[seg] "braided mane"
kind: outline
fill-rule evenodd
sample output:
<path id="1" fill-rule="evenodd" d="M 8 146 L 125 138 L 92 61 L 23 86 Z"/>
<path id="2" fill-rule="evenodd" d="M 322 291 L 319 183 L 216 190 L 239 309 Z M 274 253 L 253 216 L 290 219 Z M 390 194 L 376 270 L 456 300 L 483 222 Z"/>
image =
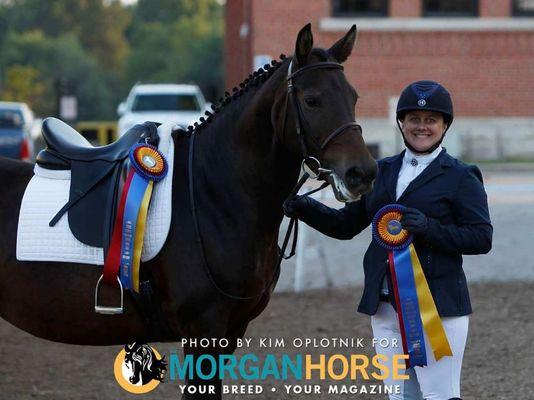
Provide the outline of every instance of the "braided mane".
<path id="1" fill-rule="evenodd" d="M 257 90 L 269 77 L 282 66 L 287 57 L 283 54 L 280 55 L 280 60 L 273 60 L 270 64 L 266 64 L 262 67 L 252 73 L 240 83 L 232 89 L 232 95 L 227 90 L 222 98 L 220 98 L 217 103 L 211 105 L 212 111 L 205 111 L 205 117 L 201 117 L 199 122 L 196 122 L 192 125 L 188 126 L 187 133 L 190 134 L 194 132 L 197 133 L 200 131 L 216 117 L 216 115 L 222 112 L 228 104 L 232 103 L 248 92 Z"/>

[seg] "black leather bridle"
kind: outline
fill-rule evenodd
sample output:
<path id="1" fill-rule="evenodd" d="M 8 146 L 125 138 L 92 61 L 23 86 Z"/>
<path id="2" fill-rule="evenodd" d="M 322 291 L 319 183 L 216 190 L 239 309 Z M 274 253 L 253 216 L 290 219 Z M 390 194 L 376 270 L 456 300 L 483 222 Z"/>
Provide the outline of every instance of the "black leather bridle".
<path id="1" fill-rule="evenodd" d="M 291 258 L 295 253 L 298 234 L 298 219 L 291 217 L 282 247 L 279 247 L 279 255 L 277 265 L 269 282 L 259 293 L 251 296 L 240 296 L 229 293 L 218 285 L 212 274 L 206 257 L 199 225 L 194 193 L 193 164 L 195 135 L 194 131 L 190 136 L 188 166 L 188 173 L 190 206 L 195 227 L 196 239 L 200 250 L 203 267 L 209 279 L 218 292 L 228 298 L 235 300 L 249 300 L 261 297 L 272 285 L 279 275 L 282 260 Z M 292 73 L 293 60 L 288 66 L 287 85 L 287 95 L 282 134 L 285 134 L 287 115 L 287 102 L 291 103 L 295 116 L 296 131 L 302 154 L 302 166 L 306 165 L 315 174 L 311 177 L 309 172 L 304 172 L 286 200 L 295 196 L 308 178 L 318 178 L 320 173 L 332 173 L 332 171 L 323 169 L 317 158 L 309 155 L 303 130 L 303 122 L 304 118 L 297 99 L 293 82 L 295 77 L 311 70 L 320 69 L 344 69 L 341 64 L 334 62 L 321 62 L 304 66 Z M 337 136 L 350 127 L 359 126 L 355 121 L 351 121 L 334 130 L 321 144 L 320 149 L 322 150 Z M 292 232 L 294 232 L 290 254 L 286 256 L 285 252 Z M 309 195 L 327 187 L 329 182 L 324 182 L 321 186 L 304 194 Z"/>
<path id="2" fill-rule="evenodd" d="M 302 162 L 307 165 L 310 170 L 315 171 L 317 175 L 322 172 L 332 172 L 322 168 L 318 159 L 310 155 L 306 143 L 305 134 L 303 128 L 303 123 L 304 117 L 295 92 L 294 78 L 308 71 L 319 69 L 338 69 L 343 70 L 344 68 L 341 64 L 334 62 L 321 62 L 304 66 L 292 72 L 293 63 L 293 59 L 289 63 L 287 78 L 287 100 L 292 106 L 295 117 L 295 124 L 297 136 L 299 143 L 303 160 Z M 340 126 L 327 136 L 320 145 L 320 151 L 324 150 L 333 139 L 350 127 L 357 127 L 361 128 L 355 121 L 351 121 Z M 284 116 L 284 123 L 282 131 L 285 135 L 287 120 L 287 101 Z"/>
<path id="3" fill-rule="evenodd" d="M 306 143 L 305 135 L 303 131 L 303 123 L 304 117 L 295 93 L 294 78 L 302 73 L 317 69 L 344 69 L 341 64 L 334 62 L 321 62 L 304 66 L 292 73 L 293 58 L 288 66 L 287 85 L 287 97 L 292 106 L 295 117 L 296 132 L 302 155 L 302 168 L 304 171 L 301 177 L 287 198 L 286 201 L 294 197 L 309 177 L 316 179 L 327 174 L 331 174 L 332 171 L 321 167 L 320 161 L 316 158 L 310 155 Z M 298 235 L 298 218 L 291 218 L 284 239 L 283 244 L 280 250 L 278 266 L 282 260 L 291 258 L 295 254 Z M 361 132 L 361 127 L 355 121 L 351 121 L 342 125 L 337 128 L 324 139 L 320 146 L 322 152 L 333 139 L 351 127 L 357 127 Z M 310 195 L 326 187 L 330 184 L 325 181 L 322 185 L 315 189 L 304 194 L 304 196 Z M 292 233 L 293 233 L 293 239 L 290 254 L 285 256 L 285 251 Z M 287 122 L 287 102 L 286 105 L 283 128 L 284 134 Z M 307 165 L 307 171 L 303 169 Z M 308 171 L 313 172 L 311 176 Z"/>

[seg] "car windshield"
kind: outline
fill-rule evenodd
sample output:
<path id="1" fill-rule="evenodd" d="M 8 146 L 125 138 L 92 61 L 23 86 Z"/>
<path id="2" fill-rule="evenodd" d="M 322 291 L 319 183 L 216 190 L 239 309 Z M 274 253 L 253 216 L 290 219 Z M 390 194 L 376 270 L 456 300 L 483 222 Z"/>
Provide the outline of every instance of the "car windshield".
<path id="1" fill-rule="evenodd" d="M 135 97 L 131 111 L 200 111 L 200 107 L 197 98 L 194 94 L 139 94 Z"/>
<path id="2" fill-rule="evenodd" d="M 10 128 L 21 127 L 23 120 L 21 112 L 17 110 L 7 109 L 0 109 L 0 128 Z"/>

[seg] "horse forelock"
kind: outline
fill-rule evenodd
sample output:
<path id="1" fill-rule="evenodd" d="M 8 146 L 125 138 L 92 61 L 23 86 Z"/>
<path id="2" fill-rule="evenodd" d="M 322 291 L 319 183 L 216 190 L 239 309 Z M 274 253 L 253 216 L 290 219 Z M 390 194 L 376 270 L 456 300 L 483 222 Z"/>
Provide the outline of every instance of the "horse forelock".
<path id="1" fill-rule="evenodd" d="M 334 59 L 332 55 L 326 50 L 321 48 L 313 48 L 311 52 L 311 55 L 315 56 L 318 58 L 320 62 L 333 61 Z"/>

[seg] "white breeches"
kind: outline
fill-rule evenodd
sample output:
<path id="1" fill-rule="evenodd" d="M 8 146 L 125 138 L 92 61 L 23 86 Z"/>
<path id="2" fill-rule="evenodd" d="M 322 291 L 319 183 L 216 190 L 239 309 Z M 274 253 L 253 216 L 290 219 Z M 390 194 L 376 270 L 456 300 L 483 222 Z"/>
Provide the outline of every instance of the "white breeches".
<path id="1" fill-rule="evenodd" d="M 425 332 L 425 345 L 428 365 L 424 367 L 417 367 L 408 369 L 405 374 L 411 377 L 407 380 L 394 380 L 391 376 L 384 381 L 384 385 L 399 385 L 401 394 L 389 394 L 389 400 L 447 400 L 453 398 L 460 398 L 460 380 L 462 361 L 467 338 L 469 317 L 464 315 L 459 317 L 445 317 L 441 318 L 453 355 L 444 357 L 436 361 Z M 384 302 L 380 302 L 377 312 L 371 319 L 373 334 L 378 341 L 376 347 L 377 354 L 385 354 L 388 360 L 387 364 L 392 371 L 392 355 L 403 353 L 402 343 L 397 314 L 391 304 Z M 396 338 L 397 347 L 380 347 L 380 338 L 388 338 L 390 343 Z"/>

